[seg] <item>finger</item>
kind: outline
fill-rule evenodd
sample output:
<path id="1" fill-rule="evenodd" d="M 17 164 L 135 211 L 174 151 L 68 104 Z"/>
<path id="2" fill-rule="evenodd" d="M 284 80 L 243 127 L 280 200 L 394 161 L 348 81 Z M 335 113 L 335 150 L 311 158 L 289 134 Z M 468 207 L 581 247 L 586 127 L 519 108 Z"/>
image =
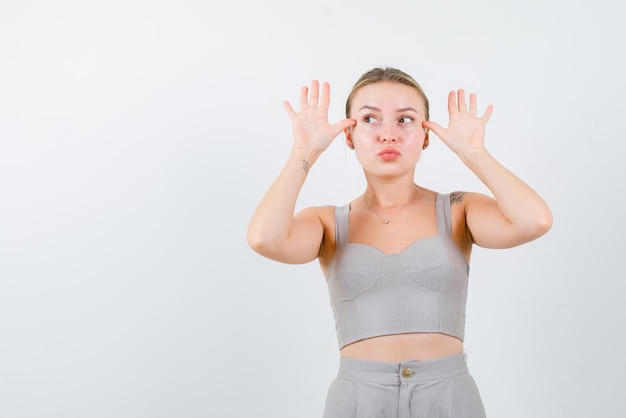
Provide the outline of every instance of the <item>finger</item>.
<path id="1" fill-rule="evenodd" d="M 456 91 L 451 91 L 448 96 L 448 109 L 449 113 L 457 112 L 458 110 Z"/>
<path id="2" fill-rule="evenodd" d="M 433 132 L 440 138 L 444 138 L 445 136 L 445 130 L 442 126 L 435 122 L 429 121 L 424 121 L 423 123 L 422 121 L 422 126 Z"/>
<path id="3" fill-rule="evenodd" d="M 313 80 L 311 84 L 309 102 L 309 106 L 317 107 L 318 106 L 319 94 L 319 83 L 317 80 Z"/>
<path id="4" fill-rule="evenodd" d="M 483 119 L 485 123 L 489 120 L 493 111 L 494 106 L 490 104 L 486 109 L 485 112 L 481 118 Z"/>
<path id="5" fill-rule="evenodd" d="M 283 106 L 287 113 L 290 118 L 295 112 L 290 103 L 288 103 L 290 102 L 286 100 L 284 101 L 283 102 Z"/>
<path id="6" fill-rule="evenodd" d="M 471 93 L 469 97 L 470 99 L 469 113 L 476 114 L 477 112 L 477 99 L 475 94 L 473 93 Z"/>
<path id="7" fill-rule="evenodd" d="M 458 108 L 460 112 L 466 112 L 467 110 L 466 100 L 465 97 L 465 93 L 463 89 L 459 89 L 458 92 Z"/>
<path id="8" fill-rule="evenodd" d="M 346 118 L 338 122 L 332 126 L 333 130 L 337 135 L 344 131 L 346 129 L 357 124 L 355 119 Z"/>
<path id="9" fill-rule="evenodd" d="M 300 103 L 300 110 L 306 109 L 308 106 L 308 87 L 304 86 L 301 90 L 299 105 Z"/>
<path id="10" fill-rule="evenodd" d="M 322 90 L 319 104 L 321 108 L 328 109 L 330 101 L 330 87 L 329 83 L 325 82 L 324 82 L 322 86 Z"/>

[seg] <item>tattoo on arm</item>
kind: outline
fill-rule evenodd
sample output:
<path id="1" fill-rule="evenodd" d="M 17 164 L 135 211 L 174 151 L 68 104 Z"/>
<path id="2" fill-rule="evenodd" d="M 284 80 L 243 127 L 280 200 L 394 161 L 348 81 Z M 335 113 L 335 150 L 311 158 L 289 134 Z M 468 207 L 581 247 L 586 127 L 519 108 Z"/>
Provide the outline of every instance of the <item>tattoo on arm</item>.
<path id="1" fill-rule="evenodd" d="M 307 160 L 303 160 L 303 169 L 305 172 L 305 174 L 308 174 L 310 167 L 310 165 L 308 161 Z"/>
<path id="2" fill-rule="evenodd" d="M 454 192 L 450 194 L 450 200 L 451 204 L 457 203 L 461 203 L 463 200 L 465 193 L 466 192 Z"/>

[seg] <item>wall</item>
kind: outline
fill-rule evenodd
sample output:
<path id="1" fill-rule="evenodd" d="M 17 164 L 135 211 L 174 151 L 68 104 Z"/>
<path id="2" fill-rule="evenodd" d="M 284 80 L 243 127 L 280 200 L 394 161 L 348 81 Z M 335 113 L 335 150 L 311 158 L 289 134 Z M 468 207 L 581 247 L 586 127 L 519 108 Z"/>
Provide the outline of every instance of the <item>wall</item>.
<path id="1" fill-rule="evenodd" d="M 554 211 L 554 228 L 542 239 L 507 251 L 477 250 L 473 254 L 466 343 L 471 371 L 477 381 L 490 417 L 617 417 L 626 346 L 622 328 L 626 289 L 620 262 L 624 238 L 623 197 L 625 30 L 611 1 L 409 1 L 228 2 L 174 1 L 74 2 L 3 2 L 0 12 L 0 418 L 145 417 L 319 417 L 339 359 L 325 283 L 315 263 L 299 266 L 281 265 L 262 258 L 246 247 L 245 230 L 252 210 L 281 167 L 290 149 L 291 128 L 281 100 L 297 101 L 299 89 L 314 78 L 332 83 L 331 121 L 340 119 L 346 94 L 360 74 L 373 66 L 390 65 L 409 71 L 424 87 L 431 101 L 431 118 L 445 124 L 447 92 L 461 87 L 478 93 L 480 107 L 495 105 L 486 140 L 492 154 L 541 193 Z M 357 163 L 339 137 L 311 172 L 298 206 L 345 203 L 361 193 L 365 185 Z M 440 141 L 432 140 L 415 177 L 419 184 L 441 191 L 486 190 Z"/>

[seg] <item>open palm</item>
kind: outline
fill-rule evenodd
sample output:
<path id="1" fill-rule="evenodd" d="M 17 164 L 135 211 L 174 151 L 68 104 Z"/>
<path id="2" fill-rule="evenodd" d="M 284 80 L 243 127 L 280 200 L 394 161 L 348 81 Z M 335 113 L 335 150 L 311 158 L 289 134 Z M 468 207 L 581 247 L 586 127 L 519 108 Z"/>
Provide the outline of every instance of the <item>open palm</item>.
<path id="1" fill-rule="evenodd" d="M 448 99 L 449 123 L 447 129 L 434 122 L 426 121 L 422 125 L 431 130 L 453 151 L 458 154 L 464 154 L 476 149 L 484 147 L 485 128 L 493 110 L 493 106 L 489 105 L 482 116 L 477 116 L 477 105 L 476 94 L 469 94 L 469 108 L 467 107 L 464 89 L 449 92 Z"/>
<path id="2" fill-rule="evenodd" d="M 328 83 L 324 82 L 322 86 L 321 94 L 320 96 L 319 82 L 315 80 L 311 82 L 311 88 L 306 87 L 302 87 L 299 102 L 300 111 L 296 112 L 288 101 L 283 102 L 286 111 L 292 122 L 294 138 L 294 146 L 308 150 L 325 150 L 340 133 L 345 129 L 355 124 L 354 119 L 344 119 L 335 124 L 330 124 L 328 120 L 328 111 L 330 99 L 330 87 Z"/>

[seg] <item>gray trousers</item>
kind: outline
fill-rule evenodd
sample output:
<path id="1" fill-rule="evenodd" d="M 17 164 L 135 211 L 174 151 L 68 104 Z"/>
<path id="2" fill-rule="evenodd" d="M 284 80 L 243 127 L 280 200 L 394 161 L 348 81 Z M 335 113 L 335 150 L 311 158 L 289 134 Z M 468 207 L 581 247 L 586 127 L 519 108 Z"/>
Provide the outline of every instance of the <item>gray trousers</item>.
<path id="1" fill-rule="evenodd" d="M 337 378 L 330 385 L 323 417 L 328 418 L 485 418 L 485 411 L 477 387 L 468 370 L 464 354 L 459 354 L 426 361 L 381 362 L 341 357 Z"/>

